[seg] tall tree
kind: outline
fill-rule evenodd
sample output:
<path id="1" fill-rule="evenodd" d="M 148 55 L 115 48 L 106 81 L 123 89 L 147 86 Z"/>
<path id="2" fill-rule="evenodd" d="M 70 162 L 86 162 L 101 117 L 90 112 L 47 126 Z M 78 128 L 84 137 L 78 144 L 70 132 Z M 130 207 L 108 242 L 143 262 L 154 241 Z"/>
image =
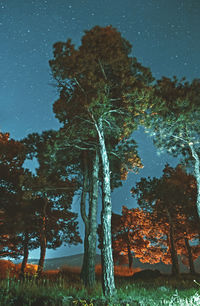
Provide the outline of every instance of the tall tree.
<path id="1" fill-rule="evenodd" d="M 132 130 L 138 126 L 132 119 L 130 112 L 133 115 L 135 103 L 144 86 L 150 83 L 152 79 L 150 71 L 139 64 L 135 58 L 129 57 L 131 46 L 128 41 L 121 37 L 120 33 L 110 26 L 103 28 L 96 26 L 89 31 L 85 31 L 80 47 L 76 49 L 69 39 L 66 43 L 59 42 L 54 45 L 54 59 L 50 61 L 53 76 L 56 80 L 60 90 L 60 99 L 54 103 L 54 111 L 57 117 L 63 124 L 63 129 L 76 140 L 77 146 L 81 144 L 98 151 L 100 156 L 102 173 L 102 210 L 101 217 L 103 236 L 102 260 L 103 280 L 103 288 L 104 294 L 108 296 L 114 294 L 115 290 L 111 241 L 111 202 L 110 169 L 108 148 L 113 150 L 123 136 L 130 136 Z M 135 99 L 132 103 L 127 103 L 126 95 L 135 91 Z"/>

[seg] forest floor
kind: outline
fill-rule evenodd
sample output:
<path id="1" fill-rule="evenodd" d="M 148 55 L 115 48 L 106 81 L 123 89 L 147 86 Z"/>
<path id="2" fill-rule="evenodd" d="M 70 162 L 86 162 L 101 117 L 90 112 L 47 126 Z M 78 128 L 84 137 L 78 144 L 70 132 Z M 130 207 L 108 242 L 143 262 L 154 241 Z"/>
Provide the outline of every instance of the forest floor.
<path id="1" fill-rule="evenodd" d="M 177 278 L 167 275 L 162 275 L 155 279 L 145 279 L 135 280 L 132 276 L 134 271 L 129 270 L 124 267 L 115 269 L 115 280 L 117 291 L 116 295 L 108 301 L 103 295 L 101 285 L 101 279 L 100 266 L 96 266 L 96 276 L 97 280 L 94 288 L 90 289 L 85 288 L 83 284 L 80 280 L 80 268 L 64 267 L 58 270 L 44 272 L 42 279 L 38 280 L 33 276 L 28 275 L 23 281 L 13 276 L 8 275 L 0 280 L 0 306 L 7 306 L 11 305 L 22 306 L 50 305 L 54 306 L 71 305 L 98 306 L 111 305 L 137 305 L 142 306 L 155 305 L 169 305 L 174 306 L 200 305 L 200 274 L 195 275 L 186 274 L 182 274 Z"/>

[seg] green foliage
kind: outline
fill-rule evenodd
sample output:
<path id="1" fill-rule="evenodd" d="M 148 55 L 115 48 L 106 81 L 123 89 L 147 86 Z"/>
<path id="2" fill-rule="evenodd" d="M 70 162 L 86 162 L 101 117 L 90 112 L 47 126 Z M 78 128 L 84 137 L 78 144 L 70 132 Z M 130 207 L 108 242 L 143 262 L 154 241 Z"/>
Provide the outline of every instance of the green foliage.
<path id="1" fill-rule="evenodd" d="M 191 154 L 189 144 L 193 144 L 198 153 L 200 148 L 199 139 L 200 129 L 199 125 L 200 111 L 200 80 L 196 79 L 189 83 L 182 80 L 180 82 L 175 78 L 171 80 L 171 79 L 163 77 L 154 87 L 154 91 L 152 91 L 152 103 L 151 108 L 146 114 L 146 123 L 147 131 L 153 138 L 155 144 L 161 151 L 166 150 L 171 154 L 175 156 L 182 154 L 182 156 L 191 158 Z"/>

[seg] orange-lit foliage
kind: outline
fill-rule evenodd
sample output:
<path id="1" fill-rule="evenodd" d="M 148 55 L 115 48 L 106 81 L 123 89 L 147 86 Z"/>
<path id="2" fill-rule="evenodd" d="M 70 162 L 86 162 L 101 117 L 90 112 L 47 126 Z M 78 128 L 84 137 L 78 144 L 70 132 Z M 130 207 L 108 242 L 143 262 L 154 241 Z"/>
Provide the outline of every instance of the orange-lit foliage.
<path id="1" fill-rule="evenodd" d="M 36 274 L 38 267 L 38 265 L 34 264 L 26 264 L 25 271 L 24 269 L 25 274 L 34 275 Z M 19 264 L 14 265 L 16 266 L 16 270 L 19 274 L 20 273 L 21 265 L 21 263 Z"/>
<path id="2" fill-rule="evenodd" d="M 67 281 L 72 282 L 72 281 L 76 281 L 80 282 L 80 275 L 81 269 L 80 267 L 72 266 L 66 266 L 66 265 L 56 270 L 45 270 L 42 275 L 42 277 L 47 278 L 50 280 L 55 280 L 60 277 L 64 278 L 66 282 Z M 8 260 L 0 260 L 0 277 L 1 279 L 5 279 L 7 277 L 14 278 L 18 278 L 20 274 L 21 264 L 14 264 L 12 261 Z M 130 269 L 126 266 L 120 266 L 116 265 L 115 267 L 114 265 L 114 272 L 115 276 L 124 277 L 132 276 L 135 273 L 141 271 L 141 269 L 139 268 L 132 268 Z M 25 272 L 28 276 L 35 275 L 37 271 L 37 265 L 33 264 L 27 264 L 25 271 Z M 101 264 L 97 264 L 95 267 L 95 271 L 96 275 L 100 277 L 102 273 L 102 269 Z"/>
<path id="3" fill-rule="evenodd" d="M 1 279 L 8 277 L 8 276 L 13 277 L 16 275 L 16 267 L 14 263 L 13 263 L 9 260 L 0 260 L 0 278 L 3 278 Z"/>
<path id="4" fill-rule="evenodd" d="M 131 276 L 135 273 L 141 271 L 141 269 L 139 268 L 130 268 L 126 266 L 119 265 L 115 265 L 114 268 L 114 275 L 117 276 Z M 99 264 L 95 266 L 95 271 L 97 275 L 101 275 L 102 271 L 102 269 L 101 264 Z"/>
<path id="5" fill-rule="evenodd" d="M 132 193 L 137 196 L 139 205 L 148 212 L 152 223 L 152 228 L 155 233 L 159 230 L 162 234 L 160 237 L 156 235 L 151 237 L 150 240 L 160 246 L 159 253 L 161 249 L 161 260 L 167 264 L 172 264 L 172 268 L 178 272 L 178 255 L 181 256 L 183 263 L 190 263 L 190 271 L 194 270 L 193 266 L 193 262 L 199 255 L 199 246 L 196 242 L 199 235 L 197 213 L 195 204 L 196 198 L 196 187 L 194 177 L 186 173 L 181 165 L 179 165 L 174 169 L 167 164 L 163 171 L 163 175 L 160 179 L 156 178 L 142 178 L 141 181 L 136 184 L 136 188 L 132 188 Z M 192 246 L 191 241 L 195 241 Z"/>
<path id="6" fill-rule="evenodd" d="M 14 264 L 12 261 L 8 260 L 0 260 L 0 278 L 4 279 L 5 278 L 9 276 L 9 277 L 14 278 L 12 277 L 18 278 L 20 273 L 21 265 L 22 264 Z M 27 275 L 32 275 L 36 274 L 38 265 L 33 264 L 27 264 L 25 269 L 25 273 L 29 274 Z"/>
<path id="7" fill-rule="evenodd" d="M 162 230 L 154 228 L 149 214 L 138 208 L 134 209 L 128 209 L 123 205 L 122 212 L 122 216 L 116 218 L 115 214 L 113 214 L 113 219 L 112 223 L 113 227 L 113 253 L 116 260 L 120 258 L 119 254 L 123 254 L 127 258 L 129 263 L 129 267 L 133 266 L 132 265 L 132 256 L 139 258 L 141 262 L 147 262 L 152 264 L 160 262 L 162 255 L 162 251 L 158 243 L 156 243 L 155 238 L 160 239 L 163 235 Z"/>
<path id="8" fill-rule="evenodd" d="M 64 276 L 64 275 L 69 277 L 70 279 L 72 275 L 79 275 L 81 270 L 81 268 L 79 267 L 64 266 L 59 269 L 60 270 L 50 271 L 45 271 L 45 273 L 46 275 L 56 273 L 59 271 L 62 273 L 60 274 Z M 137 272 L 138 272 L 142 269 L 138 268 L 133 268 L 129 269 L 129 268 L 125 266 L 121 266 L 115 265 L 114 268 L 114 272 L 115 276 L 130 276 Z M 102 268 L 101 264 L 97 264 L 95 267 L 95 272 L 99 277 L 102 273 Z"/>

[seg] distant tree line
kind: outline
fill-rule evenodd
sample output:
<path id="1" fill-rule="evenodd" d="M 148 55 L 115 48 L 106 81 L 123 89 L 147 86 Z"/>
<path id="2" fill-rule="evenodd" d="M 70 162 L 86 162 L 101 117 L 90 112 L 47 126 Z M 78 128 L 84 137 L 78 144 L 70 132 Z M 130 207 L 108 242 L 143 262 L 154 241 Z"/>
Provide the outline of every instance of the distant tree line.
<path id="1" fill-rule="evenodd" d="M 62 243 L 75 244 L 81 242 L 78 230 L 77 215 L 70 210 L 74 194 L 80 194 L 80 212 L 85 225 L 84 246 L 84 256 L 81 277 L 85 285 L 90 287 L 95 284 L 95 263 L 97 232 L 97 210 L 99 195 L 102 200 L 100 235 L 100 244 L 102 256 L 102 285 L 105 296 L 112 296 L 115 292 L 113 261 L 123 252 L 128 254 L 130 267 L 133 254 L 143 260 L 151 262 L 161 261 L 172 264 L 172 273 L 179 274 L 177 258 L 179 253 L 184 263 L 188 262 L 191 272 L 195 272 L 193 262 L 199 252 L 199 247 L 191 244 L 190 241 L 199 237 L 200 229 L 200 179 L 199 148 L 200 80 L 189 83 L 184 80 L 164 78 L 157 81 L 153 78 L 150 69 L 142 66 L 131 54 L 131 45 L 113 26 L 103 27 L 96 26 L 84 34 L 80 46 L 76 49 L 70 39 L 66 42 L 59 42 L 54 45 L 53 59 L 49 63 L 60 97 L 53 105 L 53 110 L 61 128 L 57 131 L 46 131 L 41 134 L 33 133 L 18 141 L 10 139 L 8 134 L 0 134 L 0 204 L 1 256 L 23 256 L 22 275 L 28 258 L 28 252 L 32 249 L 40 247 L 40 258 L 38 266 L 38 276 L 42 273 L 44 263 L 46 248 L 58 248 Z M 134 131 L 141 125 L 152 135 L 156 146 L 161 150 L 166 150 L 171 154 L 182 157 L 182 166 L 173 169 L 167 164 L 162 178 L 142 179 L 132 190 L 132 194 L 137 197 L 140 208 L 129 210 L 124 207 L 121 216 L 112 215 L 111 191 L 120 185 L 131 170 L 137 173 L 143 166 L 137 150 L 137 145 L 132 136 Z M 23 167 L 24 160 L 37 158 L 39 166 L 35 176 Z"/>

